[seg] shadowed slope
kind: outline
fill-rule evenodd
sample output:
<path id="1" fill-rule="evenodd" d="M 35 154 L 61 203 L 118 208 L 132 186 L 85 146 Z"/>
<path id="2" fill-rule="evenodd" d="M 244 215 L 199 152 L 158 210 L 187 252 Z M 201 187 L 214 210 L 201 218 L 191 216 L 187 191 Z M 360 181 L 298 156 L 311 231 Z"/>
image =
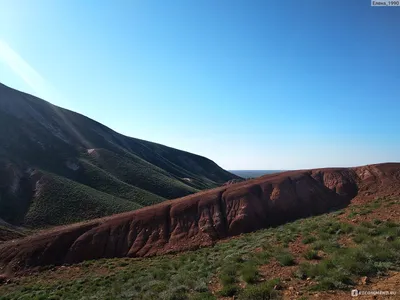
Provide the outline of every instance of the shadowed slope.
<path id="1" fill-rule="evenodd" d="M 48 173 L 70 180 L 75 187 L 81 190 L 74 199 L 67 197 L 62 199 L 48 198 L 47 205 L 52 205 L 52 201 L 68 202 L 72 206 L 91 197 L 93 189 L 103 193 L 102 209 L 90 208 L 88 215 L 99 217 L 161 202 L 167 199 L 179 198 L 196 192 L 200 190 L 213 188 L 238 177 L 222 169 L 212 161 L 203 157 L 154 143 L 124 136 L 97 122 L 77 113 L 58 107 L 38 98 L 15 90 L 0 84 L 0 218 L 17 225 L 27 225 L 34 227 L 66 223 L 57 221 L 54 215 L 46 215 L 37 224 L 25 216 L 36 199 L 36 179 L 30 175 L 36 171 Z M 73 214 L 64 219 L 79 221 L 86 218 L 77 219 Z M 46 217 L 53 221 L 46 224 Z M 47 186 L 42 186 L 41 191 L 46 190 Z"/>
<path id="2" fill-rule="evenodd" d="M 264 176 L 260 178 L 198 193 L 179 199 L 144 208 L 136 211 L 43 232 L 38 235 L 0 245 L 0 261 L 2 268 L 21 269 L 41 265 L 52 264 L 75 263 L 80 261 L 105 257 L 141 257 L 191 249 L 211 245 L 217 240 L 285 222 L 301 217 L 327 212 L 347 205 L 353 197 L 361 193 L 400 193 L 400 164 L 383 164 L 354 168 L 342 168 L 294 171 Z"/>
<path id="3" fill-rule="evenodd" d="M 15 239 L 24 237 L 26 235 L 21 228 L 16 227 L 11 225 L 4 221 L 5 220 L 0 219 L 0 243 L 5 241 Z"/>

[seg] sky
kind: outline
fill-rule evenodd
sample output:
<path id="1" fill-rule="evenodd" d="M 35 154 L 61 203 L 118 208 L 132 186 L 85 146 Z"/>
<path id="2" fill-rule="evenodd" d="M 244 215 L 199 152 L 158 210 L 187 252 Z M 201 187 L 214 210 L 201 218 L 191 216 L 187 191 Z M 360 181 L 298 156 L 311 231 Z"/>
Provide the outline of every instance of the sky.
<path id="1" fill-rule="evenodd" d="M 77 0 L 0 0 L 0 82 L 92 118 L 123 134 L 159 143 L 205 156 L 228 170 L 253 169 L 296 169 L 335 166 L 352 166 L 400 160 L 400 7 L 371 7 L 371 0 L 332 1 L 310 0 L 295 1 L 237 0 L 156 1 L 152 0 L 127 1 Z"/>

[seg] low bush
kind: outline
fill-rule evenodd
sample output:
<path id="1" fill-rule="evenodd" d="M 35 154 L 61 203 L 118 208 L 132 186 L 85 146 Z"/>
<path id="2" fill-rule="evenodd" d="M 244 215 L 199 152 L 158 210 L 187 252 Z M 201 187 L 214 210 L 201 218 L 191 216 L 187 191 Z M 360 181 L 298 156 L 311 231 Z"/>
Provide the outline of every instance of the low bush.
<path id="1" fill-rule="evenodd" d="M 195 294 L 190 297 L 190 300 L 215 300 L 217 299 L 214 295 L 209 292 L 205 292 L 201 293 Z"/>
<path id="2" fill-rule="evenodd" d="M 305 236 L 302 241 L 303 244 L 309 244 L 314 242 L 315 240 L 316 242 L 316 237 L 314 236 Z"/>
<path id="3" fill-rule="evenodd" d="M 295 265 L 295 261 L 293 256 L 291 253 L 284 251 L 283 252 L 277 253 L 276 256 L 277 261 L 283 266 L 290 266 Z"/>
<path id="4" fill-rule="evenodd" d="M 241 272 L 242 279 L 247 283 L 251 283 L 249 284 L 255 283 L 258 279 L 258 275 L 259 277 L 257 266 L 251 263 L 246 263 L 242 268 L 240 274 Z"/>
<path id="5" fill-rule="evenodd" d="M 304 258 L 306 258 L 308 260 L 312 260 L 319 259 L 319 257 L 317 251 L 311 249 L 307 251 L 304 254 Z"/>
<path id="6" fill-rule="evenodd" d="M 360 234 L 356 234 L 353 238 L 353 241 L 358 244 L 359 244 L 371 238 L 368 235 L 364 233 L 358 233 Z"/>
<path id="7" fill-rule="evenodd" d="M 225 297 L 231 297 L 235 295 L 239 292 L 239 288 L 235 285 L 233 284 L 228 284 L 230 285 L 225 285 L 219 293 L 220 296 Z"/>
<path id="8" fill-rule="evenodd" d="M 278 291 L 274 289 L 275 286 L 279 284 L 280 280 L 278 279 L 274 279 L 269 281 L 268 281 L 258 285 L 250 285 L 245 288 L 239 295 L 239 299 L 242 300 L 261 300 L 278 299 L 279 295 Z"/>

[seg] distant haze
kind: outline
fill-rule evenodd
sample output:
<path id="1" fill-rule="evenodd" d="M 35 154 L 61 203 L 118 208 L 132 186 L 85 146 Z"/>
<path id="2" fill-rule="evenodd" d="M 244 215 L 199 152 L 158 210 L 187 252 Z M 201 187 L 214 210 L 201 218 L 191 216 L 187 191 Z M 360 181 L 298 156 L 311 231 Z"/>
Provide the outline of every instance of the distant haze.
<path id="1" fill-rule="evenodd" d="M 283 172 L 283 170 L 230 170 L 228 171 L 243 178 L 254 178 L 262 176 L 267 174 L 271 174 L 276 173 Z"/>

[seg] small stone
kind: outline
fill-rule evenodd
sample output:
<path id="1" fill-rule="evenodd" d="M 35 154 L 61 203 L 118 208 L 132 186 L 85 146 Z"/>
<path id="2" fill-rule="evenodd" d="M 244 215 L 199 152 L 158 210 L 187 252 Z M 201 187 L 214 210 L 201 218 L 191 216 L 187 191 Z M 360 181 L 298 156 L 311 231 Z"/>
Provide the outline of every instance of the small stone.
<path id="1" fill-rule="evenodd" d="M 305 280 L 310 281 L 312 279 L 309 277 Z"/>
<path id="2" fill-rule="evenodd" d="M 288 289 L 288 290 L 293 291 L 294 289 L 293 285 L 292 287 L 291 285 Z"/>

